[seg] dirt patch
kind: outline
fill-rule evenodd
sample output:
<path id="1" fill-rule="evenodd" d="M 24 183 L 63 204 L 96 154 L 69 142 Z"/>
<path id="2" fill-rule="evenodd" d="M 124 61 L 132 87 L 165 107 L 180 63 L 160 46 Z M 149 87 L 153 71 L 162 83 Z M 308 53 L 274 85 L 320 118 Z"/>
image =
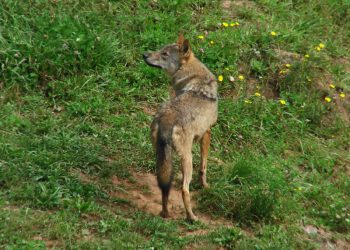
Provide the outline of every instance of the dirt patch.
<path id="1" fill-rule="evenodd" d="M 349 113 L 350 107 L 350 99 L 348 98 L 344 99 L 346 100 L 341 100 L 337 97 L 333 99 L 335 99 L 336 107 L 337 112 L 340 114 L 341 119 L 349 124 L 350 124 L 350 111 Z"/>
<path id="2" fill-rule="evenodd" d="M 34 235 L 33 240 L 43 241 L 45 245 L 45 247 L 51 249 L 51 248 L 55 248 L 62 247 L 62 245 L 60 241 L 56 240 L 50 240 L 41 236 L 35 236 Z"/>
<path id="3" fill-rule="evenodd" d="M 199 229 L 194 231 L 189 231 L 184 235 L 189 236 L 201 236 L 206 235 L 211 231 L 208 229 Z"/>
<path id="4" fill-rule="evenodd" d="M 292 64 L 294 61 L 302 59 L 302 57 L 301 55 L 297 53 L 284 50 L 280 49 L 275 49 L 274 51 L 276 56 L 281 62 L 282 63 L 288 63 Z"/>
<path id="5" fill-rule="evenodd" d="M 130 171 L 131 177 L 133 178 L 123 179 L 116 176 L 112 176 L 111 181 L 113 185 L 113 191 L 109 192 L 112 197 L 129 201 L 132 205 L 138 209 L 146 212 L 150 214 L 158 216 L 162 209 L 161 196 L 161 192 L 157 184 L 156 177 L 153 173 L 148 173 L 134 172 Z M 180 187 L 176 187 L 176 180 L 174 186 L 171 190 L 169 200 L 169 205 L 170 219 L 185 219 L 185 210 L 182 198 L 182 193 Z M 209 215 L 197 212 L 196 214 L 202 222 L 209 225 L 226 226 L 233 226 L 232 222 L 223 218 L 213 218 Z M 98 182 L 81 171 L 75 170 L 74 173 L 82 182 L 90 184 L 95 184 Z M 196 209 L 196 203 L 194 199 L 196 192 L 191 191 L 191 203 L 194 210 Z M 174 179 L 180 179 L 176 175 Z"/>
<path id="6" fill-rule="evenodd" d="M 312 240 L 316 242 L 320 245 L 319 249 L 324 250 L 344 250 L 349 249 L 350 243 L 350 242 L 346 240 L 336 239 L 333 238 L 333 234 L 329 232 L 322 228 L 314 226 L 315 225 L 306 225 L 302 227 L 304 231 L 311 239 Z"/>
<path id="7" fill-rule="evenodd" d="M 112 176 L 112 183 L 116 186 L 116 191 L 112 192 L 111 195 L 118 198 L 128 199 L 135 207 L 150 214 L 156 215 L 158 216 L 162 209 L 161 200 L 161 192 L 157 184 L 155 175 L 151 173 L 146 173 L 134 172 L 132 175 L 136 182 L 132 182 L 128 180 L 121 179 L 116 176 Z M 171 189 L 169 200 L 169 210 L 171 219 L 185 219 L 185 209 L 183 203 L 181 189 L 175 186 Z M 209 215 L 196 212 L 196 214 L 203 223 L 210 225 L 215 225 L 232 226 L 232 222 L 228 221 L 223 218 L 213 218 Z M 191 192 L 191 201 L 194 211 L 196 207 L 195 196 L 195 192 Z"/>
<path id="8" fill-rule="evenodd" d="M 76 169 L 71 169 L 71 173 L 76 176 L 79 180 L 86 184 L 96 184 L 97 181 L 91 176 L 88 175 L 81 171 L 82 170 Z"/>
<path id="9" fill-rule="evenodd" d="M 249 13 L 258 13 L 260 12 L 259 7 L 254 1 L 245 0 L 235 1 L 223 0 L 220 5 L 222 9 L 224 18 L 236 19 L 237 18 L 243 18 L 243 20 L 246 16 L 245 17 L 246 10 L 254 10 Z"/>
<path id="10" fill-rule="evenodd" d="M 256 7 L 256 6 L 255 2 L 247 0 L 243 0 L 233 1 L 225 0 L 221 2 L 221 7 L 225 10 L 230 10 L 232 8 L 242 7 L 245 8 L 251 8 Z"/>
<path id="11" fill-rule="evenodd" d="M 343 67 L 345 71 L 349 72 L 350 70 L 350 60 L 346 58 L 339 58 L 334 61 L 338 64 L 341 64 Z"/>
<path id="12" fill-rule="evenodd" d="M 341 119 L 347 123 L 349 123 L 350 121 L 350 97 L 348 93 L 341 88 L 336 87 L 336 91 L 331 91 L 329 87 L 329 83 L 334 83 L 335 81 L 329 72 L 324 72 L 316 79 L 314 81 L 322 99 L 323 101 L 325 97 L 329 96 L 332 98 L 334 105 L 335 112 L 338 114 Z M 338 95 L 342 92 L 345 92 L 346 95 L 345 98 L 342 98 Z M 331 117 L 326 117 L 331 119 L 333 118 Z"/>

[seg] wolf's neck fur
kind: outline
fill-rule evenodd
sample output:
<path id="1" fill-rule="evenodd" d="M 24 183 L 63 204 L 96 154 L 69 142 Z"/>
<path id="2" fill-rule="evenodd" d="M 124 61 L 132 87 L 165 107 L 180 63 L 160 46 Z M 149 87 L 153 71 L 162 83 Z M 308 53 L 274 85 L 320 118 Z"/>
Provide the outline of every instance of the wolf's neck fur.
<path id="1" fill-rule="evenodd" d="M 210 99 L 217 99 L 217 83 L 214 75 L 207 69 L 205 65 L 201 63 L 198 59 L 193 56 L 190 60 L 182 65 L 172 76 L 172 84 L 174 89 L 177 96 L 185 92 L 190 92 L 206 97 Z"/>

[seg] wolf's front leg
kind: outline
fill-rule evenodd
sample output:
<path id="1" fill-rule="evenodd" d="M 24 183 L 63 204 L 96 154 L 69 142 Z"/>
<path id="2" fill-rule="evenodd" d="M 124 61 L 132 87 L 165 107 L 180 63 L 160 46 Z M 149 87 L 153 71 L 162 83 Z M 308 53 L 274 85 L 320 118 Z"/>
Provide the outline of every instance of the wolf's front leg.
<path id="1" fill-rule="evenodd" d="M 209 128 L 204 134 L 200 141 L 201 145 L 201 157 L 200 170 L 199 174 L 201 183 L 204 188 L 206 188 L 209 186 L 206 179 L 207 165 L 208 152 L 210 146 L 211 132 Z"/>
<path id="2" fill-rule="evenodd" d="M 151 140 L 153 147 L 153 148 L 156 152 L 157 144 L 157 139 L 159 127 L 158 123 L 155 118 L 150 126 L 151 132 Z"/>

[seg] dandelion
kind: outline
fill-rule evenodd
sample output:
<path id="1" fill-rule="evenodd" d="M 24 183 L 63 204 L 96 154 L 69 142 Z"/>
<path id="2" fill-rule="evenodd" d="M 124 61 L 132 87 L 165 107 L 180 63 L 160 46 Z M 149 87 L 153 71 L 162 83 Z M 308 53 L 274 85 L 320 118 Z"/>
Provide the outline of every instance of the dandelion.
<path id="1" fill-rule="evenodd" d="M 260 97 L 262 95 L 258 92 L 257 91 L 254 95 L 257 97 Z"/>
<path id="2" fill-rule="evenodd" d="M 285 64 L 285 67 L 290 68 L 291 66 L 291 64 L 287 64 L 289 63 Z"/>
<path id="3" fill-rule="evenodd" d="M 276 32 L 272 31 L 270 33 L 271 36 L 276 36 L 278 34 Z"/>
<path id="4" fill-rule="evenodd" d="M 203 35 L 199 35 L 198 38 L 202 40 L 204 39 L 204 36 Z"/>
<path id="5" fill-rule="evenodd" d="M 333 89 L 335 89 L 335 85 L 334 84 L 330 84 L 329 87 Z"/>
<path id="6" fill-rule="evenodd" d="M 286 105 L 286 101 L 282 99 L 279 101 L 281 105 Z"/>
<path id="7" fill-rule="evenodd" d="M 329 103 L 330 102 L 333 100 L 329 97 L 325 97 L 324 100 Z"/>
<path id="8" fill-rule="evenodd" d="M 246 78 L 242 75 L 240 75 L 237 77 L 241 80 L 244 80 Z"/>
<path id="9" fill-rule="evenodd" d="M 228 27 L 230 25 L 226 22 L 223 22 L 222 25 L 224 27 Z"/>
<path id="10" fill-rule="evenodd" d="M 243 101 L 245 102 L 243 103 L 250 104 L 253 102 L 247 99 Z"/>
<path id="11" fill-rule="evenodd" d="M 342 98 L 345 98 L 345 94 L 343 92 L 338 95 Z"/>
<path id="12" fill-rule="evenodd" d="M 321 51 L 321 49 L 318 45 L 315 49 L 317 50 L 315 51 L 319 51 L 317 52 Z"/>
<path id="13" fill-rule="evenodd" d="M 218 76 L 218 81 L 221 82 L 223 81 L 223 76 L 221 75 Z"/>
<path id="14" fill-rule="evenodd" d="M 287 70 L 282 70 L 278 73 L 281 75 L 284 75 L 288 73 L 289 72 L 288 68 Z"/>
<path id="15" fill-rule="evenodd" d="M 310 55 L 309 54 L 305 54 L 304 57 L 306 58 L 310 58 Z"/>
<path id="16" fill-rule="evenodd" d="M 232 22 L 233 23 L 230 23 L 231 28 L 232 27 L 236 26 L 236 23 Z"/>
<path id="17" fill-rule="evenodd" d="M 215 42 L 211 40 L 210 43 L 212 46 Z"/>
<path id="18" fill-rule="evenodd" d="M 325 45 L 322 43 L 320 43 L 319 46 L 321 49 L 325 48 Z"/>

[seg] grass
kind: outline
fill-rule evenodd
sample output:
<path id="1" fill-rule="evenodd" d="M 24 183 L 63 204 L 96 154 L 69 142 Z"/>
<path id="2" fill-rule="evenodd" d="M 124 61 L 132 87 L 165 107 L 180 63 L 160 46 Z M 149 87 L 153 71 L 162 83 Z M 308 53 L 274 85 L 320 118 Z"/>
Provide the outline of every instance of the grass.
<path id="1" fill-rule="evenodd" d="M 48 247 L 63 248 L 102 249 L 165 248 L 180 249 L 186 247 L 250 249 L 312 249 L 320 247 L 325 241 L 334 242 L 338 240 L 350 244 L 349 123 L 349 67 L 350 8 L 348 1 L 274 1 L 270 0 L 248 1 L 245 5 L 226 8 L 218 1 L 131 1 L 127 3 L 116 1 L 26 1 L 16 2 L 7 0 L 0 2 L 0 221 L 0 247 L 7 249 L 44 249 Z M 154 171 L 155 164 L 149 137 L 149 126 L 153 118 L 145 108 L 152 109 L 168 98 L 168 80 L 164 74 L 143 64 L 140 54 L 175 41 L 179 30 L 185 31 L 197 56 L 218 76 L 224 76 L 219 85 L 219 121 L 213 129 L 208 178 L 211 188 L 202 191 L 193 181 L 192 188 L 197 190 L 198 210 L 234 221 L 235 227 L 209 227 L 203 224 L 188 225 L 182 220 L 165 221 L 157 216 L 149 215 L 130 206 L 129 201 L 112 197 L 111 175 L 129 179 L 132 171 Z M 303 225 L 311 225 L 324 229 L 329 234 L 312 236 L 304 232 Z M 222 27 L 221 22 L 239 22 L 233 27 Z M 186 234 L 201 229 L 205 235 Z M 195 166 L 198 166 L 198 147 L 195 151 Z M 92 181 L 84 181 L 78 173 L 88 176 Z M 319 51 L 315 50 L 321 42 L 326 46 Z M 331 97 L 331 102 L 326 102 L 324 97 Z"/>

